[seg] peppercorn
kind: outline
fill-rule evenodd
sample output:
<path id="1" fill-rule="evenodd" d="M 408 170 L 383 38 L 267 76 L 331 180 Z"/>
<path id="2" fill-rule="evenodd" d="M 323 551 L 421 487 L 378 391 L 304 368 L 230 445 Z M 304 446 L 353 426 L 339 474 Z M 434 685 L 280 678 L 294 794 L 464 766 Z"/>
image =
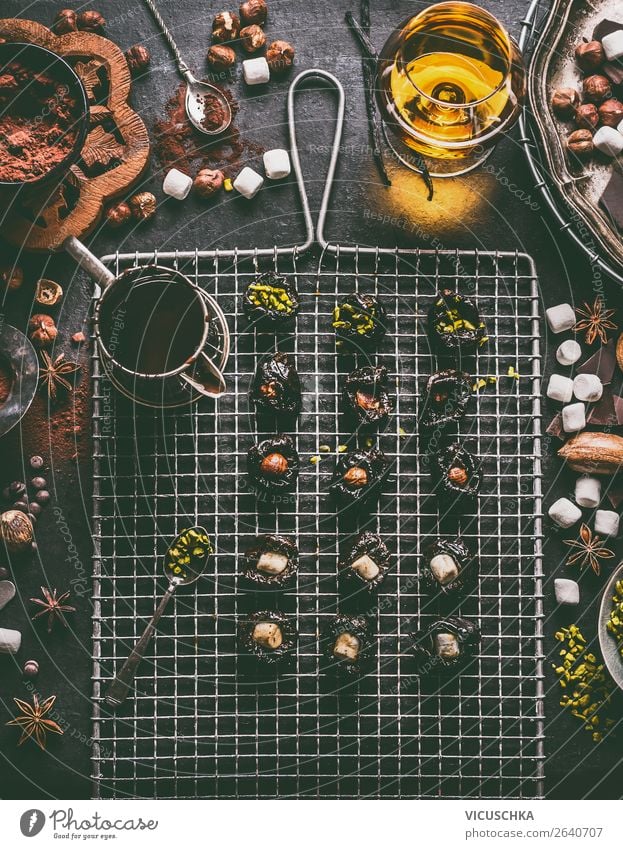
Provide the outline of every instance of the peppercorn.
<path id="1" fill-rule="evenodd" d="M 567 147 L 570 152 L 580 159 L 586 158 L 592 154 L 593 150 L 593 144 L 592 133 L 586 129 L 578 129 L 570 134 L 567 140 Z"/>
<path id="2" fill-rule="evenodd" d="M 7 291 L 13 291 L 18 289 L 22 286 L 24 277 L 23 270 L 20 266 L 14 265 L 8 265 L 2 267 L 0 270 L 0 281 Z"/>
<path id="3" fill-rule="evenodd" d="M 132 217 L 132 210 L 127 202 L 123 201 L 109 207 L 105 212 L 106 223 L 113 228 L 117 228 L 128 222 Z"/>
<path id="4" fill-rule="evenodd" d="M 258 24 L 253 24 L 243 28 L 240 32 L 240 37 L 243 49 L 248 53 L 254 53 L 263 47 L 266 42 L 266 36 L 262 28 Z"/>
<path id="5" fill-rule="evenodd" d="M 236 55 L 234 50 L 230 46 L 222 44 L 218 44 L 210 47 L 207 54 L 207 60 L 209 65 L 216 71 L 227 71 L 236 63 Z"/>
<path id="6" fill-rule="evenodd" d="M 49 503 L 51 497 L 49 491 L 41 489 L 35 494 L 34 499 L 37 503 L 41 505 L 45 505 Z"/>
<path id="7" fill-rule="evenodd" d="M 586 100 L 595 103 L 599 103 L 611 96 L 611 84 L 607 77 L 600 75 L 593 75 L 584 79 L 583 84 L 583 91 Z"/>
<path id="8" fill-rule="evenodd" d="M 105 19 L 102 14 L 97 11 L 92 10 L 88 10 L 78 14 L 77 19 L 77 26 L 79 30 L 97 33 L 102 31 L 106 23 Z"/>
<path id="9" fill-rule="evenodd" d="M 31 486 L 37 490 L 45 489 L 47 485 L 47 481 L 42 477 L 38 476 L 33 478 L 31 481 Z"/>
<path id="10" fill-rule="evenodd" d="M 44 462 L 43 458 L 39 455 L 35 455 L 30 458 L 29 463 L 31 470 L 41 470 L 44 466 Z"/>
<path id="11" fill-rule="evenodd" d="M 35 660 L 29 660 L 24 663 L 23 670 L 23 676 L 28 679 L 32 679 L 36 678 L 39 672 L 39 663 Z"/>
<path id="12" fill-rule="evenodd" d="M 240 20 L 235 13 L 227 12 L 221 12 L 215 16 L 212 26 L 212 38 L 215 43 L 226 43 L 237 39 L 240 32 Z"/>
<path id="13" fill-rule="evenodd" d="M 54 321 L 50 316 L 43 314 L 34 314 L 29 321 L 29 338 L 34 345 L 39 348 L 44 348 L 52 344 L 56 337 L 58 332 Z"/>
<path id="14" fill-rule="evenodd" d="M 58 35 L 66 34 L 78 30 L 77 19 L 77 15 L 75 11 L 70 9 L 62 9 L 56 15 L 52 27 L 53 31 Z"/>
<path id="15" fill-rule="evenodd" d="M 241 19 L 245 25 L 254 24 L 264 25 L 266 22 L 268 14 L 268 9 L 265 0 L 246 0 L 246 2 L 242 3 L 239 9 Z"/>
<path id="16" fill-rule="evenodd" d="M 201 169 L 198 173 L 193 183 L 193 189 L 196 195 L 202 199 L 206 199 L 212 196 L 223 187 L 224 176 L 221 170 Z"/>
<path id="17" fill-rule="evenodd" d="M 581 69 L 586 72 L 597 70 L 602 65 L 605 60 L 605 53 L 602 45 L 600 41 L 594 40 L 589 42 L 581 42 L 575 49 L 575 54 L 576 62 Z"/>
<path id="18" fill-rule="evenodd" d="M 294 62 L 295 50 L 291 44 L 283 40 L 278 40 L 271 43 L 267 49 L 266 55 L 266 59 L 270 69 L 273 74 L 283 73 L 291 68 Z"/>
<path id="19" fill-rule="evenodd" d="M 147 48 L 143 45 L 137 44 L 126 51 L 125 56 L 127 63 L 132 74 L 138 74 L 147 68 L 150 63 L 150 54 Z"/>
<path id="20" fill-rule="evenodd" d="M 136 194 L 131 197 L 128 202 L 134 217 L 141 221 L 147 220 L 155 214 L 157 207 L 157 202 L 155 197 L 152 193 L 144 191 Z"/>

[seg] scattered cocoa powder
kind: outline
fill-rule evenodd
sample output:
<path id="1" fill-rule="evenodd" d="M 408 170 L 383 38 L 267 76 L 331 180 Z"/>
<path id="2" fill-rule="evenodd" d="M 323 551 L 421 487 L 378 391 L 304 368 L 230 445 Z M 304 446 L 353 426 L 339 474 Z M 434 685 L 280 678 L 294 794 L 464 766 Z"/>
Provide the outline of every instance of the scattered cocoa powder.
<path id="1" fill-rule="evenodd" d="M 239 110 L 239 105 L 228 88 L 221 86 L 217 86 L 229 103 L 232 114 L 232 123 L 226 132 L 216 137 L 211 137 L 204 135 L 192 126 L 186 115 L 185 104 L 186 85 L 182 83 L 165 106 L 165 117 L 156 121 L 154 128 L 155 154 L 163 170 L 167 171 L 174 167 L 190 175 L 203 168 L 222 170 L 228 176 L 235 176 L 242 160 L 260 155 L 263 151 L 262 147 L 248 140 L 242 138 L 233 121 Z M 206 109 L 207 126 L 214 127 L 222 123 L 222 107 L 217 97 L 214 97 L 213 109 Z"/>

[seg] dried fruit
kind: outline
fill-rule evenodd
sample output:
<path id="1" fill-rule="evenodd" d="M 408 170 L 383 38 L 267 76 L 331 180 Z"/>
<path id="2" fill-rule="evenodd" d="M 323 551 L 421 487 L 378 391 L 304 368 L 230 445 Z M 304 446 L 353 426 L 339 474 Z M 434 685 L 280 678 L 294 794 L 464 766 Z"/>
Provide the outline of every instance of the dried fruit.
<path id="1" fill-rule="evenodd" d="M 149 66 L 151 58 L 149 51 L 145 46 L 139 44 L 132 47 L 125 52 L 125 57 L 132 74 L 138 74 L 144 70 Z"/>
<path id="2" fill-rule="evenodd" d="M 273 330 L 290 327 L 293 323 L 299 310 L 299 299 L 297 290 L 286 278 L 273 272 L 267 272 L 258 277 L 248 285 L 242 296 L 242 306 L 247 319 L 259 329 Z"/>
<path id="3" fill-rule="evenodd" d="M 43 348 L 51 345 L 57 336 L 58 332 L 54 321 L 51 316 L 44 314 L 34 314 L 29 321 L 29 338 L 34 345 L 39 348 Z"/>
<path id="4" fill-rule="evenodd" d="M 488 341 L 485 324 L 481 319 L 477 308 L 472 300 L 450 289 L 442 289 L 429 309 L 427 317 L 427 331 L 431 345 L 438 355 L 456 358 L 473 354 Z"/>
<path id="5" fill-rule="evenodd" d="M 281 589 L 293 580 L 298 569 L 299 557 L 298 549 L 294 541 L 289 538 L 280 535 L 268 534 L 257 539 L 250 548 L 245 551 L 241 561 L 243 577 L 249 586 L 254 589 Z"/>
<path id="6" fill-rule="evenodd" d="M 276 74 L 282 73 L 290 69 L 294 63 L 295 53 L 295 49 L 289 42 L 282 40 L 276 40 L 269 45 L 266 52 L 266 57 L 271 73 Z"/>
<path id="7" fill-rule="evenodd" d="M 35 300 L 40 304 L 44 306 L 54 306 L 59 302 L 63 295 L 63 290 L 59 283 L 42 277 L 37 284 L 35 296 Z"/>
<path id="8" fill-rule="evenodd" d="M 431 455 L 431 475 L 441 506 L 449 512 L 473 506 L 482 482 L 482 472 L 480 468 L 480 461 L 458 443 L 453 443 L 438 450 Z"/>
<path id="9" fill-rule="evenodd" d="M 296 644 L 298 636 L 294 620 L 277 611 L 271 611 L 266 610 L 254 613 L 242 620 L 239 627 L 239 640 L 242 647 L 258 661 L 271 665 L 281 662 L 292 652 Z"/>
<path id="10" fill-rule="evenodd" d="M 252 446 L 248 451 L 247 460 L 247 465 L 249 476 L 258 489 L 268 494 L 276 494 L 280 492 L 286 492 L 294 488 L 299 474 L 300 462 L 297 451 L 291 438 L 286 435 L 276 435 Z"/>
<path id="11" fill-rule="evenodd" d="M 430 626 L 413 634 L 413 650 L 420 675 L 433 675 L 454 674 L 468 664 L 475 654 L 480 640 L 480 632 L 476 623 L 459 617 L 450 616 L 434 621 Z"/>
<path id="12" fill-rule="evenodd" d="M 322 637 L 322 648 L 330 671 L 335 674 L 340 674 L 344 673 L 349 676 L 359 676 L 372 659 L 374 646 L 371 633 L 370 623 L 365 615 L 350 616 L 338 614 L 331 620 Z"/>
<path id="13" fill-rule="evenodd" d="M 475 584 L 478 574 L 478 560 L 470 551 L 466 544 L 459 537 L 454 538 L 437 538 L 427 546 L 421 561 L 419 574 L 423 585 L 429 594 L 435 596 L 453 598 L 464 596 Z"/>
<path id="14" fill-rule="evenodd" d="M 391 553 L 379 535 L 366 531 L 360 535 L 347 553 L 341 558 L 339 567 L 341 580 L 348 589 L 345 597 L 350 597 L 350 592 L 363 589 L 370 593 L 376 590 L 384 580 L 391 566 Z"/>
<path id="15" fill-rule="evenodd" d="M 623 438 L 613 433 L 595 432 L 584 431 L 571 438 L 559 449 L 558 454 L 574 471 L 590 474 L 603 475 L 613 475 L 623 470 Z"/>
<path id="16" fill-rule="evenodd" d="M 250 392 L 250 399 L 255 404 L 256 408 L 283 415 L 296 415 L 300 412 L 302 402 L 300 381 L 292 356 L 283 352 L 277 352 L 259 363 L 254 377 Z"/>
<path id="17" fill-rule="evenodd" d="M 373 352 L 385 335 L 386 329 L 385 323 L 386 315 L 382 302 L 378 300 L 376 296 L 357 293 L 353 293 L 337 304 L 334 309 L 332 325 L 335 330 L 337 340 L 336 345 L 340 350 L 355 351 L 365 350 Z"/>
<path id="18" fill-rule="evenodd" d="M 465 415 L 467 405 L 472 394 L 472 377 L 468 374 L 452 368 L 432 374 L 428 379 L 422 399 L 422 406 L 420 414 L 420 422 L 425 427 L 443 428 L 450 424 L 459 420 Z"/>
<path id="19" fill-rule="evenodd" d="M 0 281 L 5 289 L 9 291 L 14 291 L 18 289 L 22 286 L 24 278 L 23 270 L 20 266 L 14 265 L 7 265 L 0 268 Z"/>
<path id="20" fill-rule="evenodd" d="M 330 492 L 342 507 L 349 508 L 355 508 L 367 503 L 378 496 L 383 484 L 389 473 L 389 461 L 381 450 L 374 448 L 368 450 L 359 450 L 347 454 L 343 453 L 338 457 L 330 485 Z"/>
<path id="21" fill-rule="evenodd" d="M 388 392 L 388 376 L 386 367 L 365 366 L 353 371 L 346 379 L 343 392 L 343 401 L 347 411 L 358 425 L 365 426 L 373 426 L 380 425 L 386 422 L 393 408 Z"/>

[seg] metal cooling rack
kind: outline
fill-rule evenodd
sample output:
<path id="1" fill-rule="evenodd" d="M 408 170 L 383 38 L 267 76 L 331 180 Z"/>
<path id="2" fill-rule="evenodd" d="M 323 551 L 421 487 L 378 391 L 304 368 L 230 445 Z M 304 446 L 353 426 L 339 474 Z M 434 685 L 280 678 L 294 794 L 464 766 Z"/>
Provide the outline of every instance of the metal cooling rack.
<path id="1" fill-rule="evenodd" d="M 537 280 L 532 260 L 524 254 L 380 250 L 326 245 L 319 225 L 320 260 L 298 251 L 118 255 L 109 259 L 115 269 L 149 259 L 172 263 L 218 299 L 232 330 L 232 354 L 225 373 L 232 389 L 215 407 L 206 402 L 175 415 L 136 407 L 113 392 L 94 353 L 94 731 L 93 774 L 96 797 L 197 798 L 304 798 L 532 798 L 542 796 L 544 753 L 541 553 L 540 360 Z M 460 435 L 483 460 L 484 480 L 478 513 L 461 517 L 461 534 L 480 552 L 481 574 L 477 591 L 459 607 L 462 615 L 479 620 L 483 636 L 480 655 L 469 671 L 443 685 L 416 677 L 408 637 L 434 612 L 418 589 L 417 555 L 441 521 L 427 474 L 427 446 L 416 430 L 419 388 L 434 368 L 423 324 L 432 296 L 444 284 L 475 297 L 492 339 L 477 361 L 478 376 L 499 376 L 479 393 Z M 350 438 L 339 413 L 340 386 L 358 357 L 336 357 L 331 320 L 335 299 L 355 289 L 379 293 L 386 303 L 390 327 L 377 357 L 396 378 L 396 412 L 379 442 L 394 467 L 376 509 L 355 528 L 337 519 L 326 490 L 336 450 Z M 377 660 L 369 674 L 346 687 L 325 675 L 317 638 L 339 605 L 335 560 L 350 534 L 366 527 L 381 533 L 394 554 L 395 568 L 380 590 L 372 618 L 378 641 Z M 246 484 L 246 449 L 260 435 L 247 393 L 257 359 L 277 346 L 294 354 L 303 385 L 304 408 L 293 434 L 303 467 L 296 493 L 276 509 L 258 501 Z M 295 588 L 280 597 L 278 607 L 298 620 L 299 644 L 291 666 L 275 677 L 258 677 L 237 650 L 236 629 L 239 616 L 272 603 L 241 591 L 237 577 L 237 557 L 258 532 L 295 534 L 302 558 Z M 126 656 L 164 589 L 159 563 L 171 537 L 197 519 L 211 531 L 216 551 L 212 572 L 175 598 L 136 677 L 137 695 L 115 714 L 102 701 L 106 684 Z M 237 308 L 241 291 L 256 273 L 269 267 L 295 281 L 302 300 L 296 334 L 279 337 L 251 332 Z M 519 381 L 506 376 L 510 365 L 521 374 Z M 326 211 L 332 170 L 322 204 Z"/>

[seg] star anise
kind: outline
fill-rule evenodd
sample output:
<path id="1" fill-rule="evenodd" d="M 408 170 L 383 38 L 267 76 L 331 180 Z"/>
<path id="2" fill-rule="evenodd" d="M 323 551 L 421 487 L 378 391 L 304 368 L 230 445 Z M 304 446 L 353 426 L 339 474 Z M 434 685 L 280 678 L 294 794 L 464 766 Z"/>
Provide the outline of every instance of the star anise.
<path id="1" fill-rule="evenodd" d="M 41 587 L 41 591 L 45 599 L 30 598 L 30 601 L 44 608 L 32 617 L 33 621 L 43 616 L 48 615 L 48 622 L 47 629 L 49 634 L 52 630 L 54 625 L 58 619 L 65 627 L 69 626 L 63 613 L 71 612 L 75 612 L 75 607 L 65 604 L 71 593 L 66 592 L 57 597 L 57 589 L 51 590 L 45 587 Z"/>
<path id="2" fill-rule="evenodd" d="M 565 540 L 565 543 L 572 549 L 577 550 L 570 555 L 566 561 L 567 565 L 573 565 L 579 561 L 582 568 L 583 566 L 590 565 L 596 575 L 600 575 L 601 571 L 600 559 L 612 559 L 615 555 L 613 551 L 602 546 L 602 541 L 600 537 L 592 533 L 587 525 L 584 522 L 581 526 L 579 539 L 575 540 Z"/>
<path id="3" fill-rule="evenodd" d="M 73 388 L 72 384 L 66 379 L 65 375 L 69 375 L 75 373 L 80 367 L 76 364 L 71 362 L 65 361 L 64 354 L 60 354 L 54 359 L 45 351 L 41 351 L 42 367 L 40 371 L 40 383 L 42 388 L 46 386 L 49 399 L 56 400 L 59 386 L 70 393 Z"/>
<path id="4" fill-rule="evenodd" d="M 612 309 L 605 309 L 605 304 L 602 297 L 598 296 L 595 300 L 592 306 L 585 302 L 584 308 L 576 307 L 575 311 L 578 315 L 583 317 L 574 324 L 573 330 L 577 332 L 586 330 L 586 343 L 590 345 L 599 337 L 603 344 L 607 344 L 607 330 L 616 330 L 617 326 L 614 322 L 610 321 L 611 316 L 616 312 Z"/>
<path id="5" fill-rule="evenodd" d="M 55 703 L 56 696 L 50 696 L 40 704 L 37 695 L 33 694 L 33 705 L 14 697 L 14 702 L 23 713 L 5 724 L 9 726 L 18 726 L 23 730 L 18 745 L 22 745 L 25 740 L 32 738 L 41 749 L 45 751 L 47 731 L 60 735 L 64 733 L 61 727 L 53 720 L 45 718 Z"/>

